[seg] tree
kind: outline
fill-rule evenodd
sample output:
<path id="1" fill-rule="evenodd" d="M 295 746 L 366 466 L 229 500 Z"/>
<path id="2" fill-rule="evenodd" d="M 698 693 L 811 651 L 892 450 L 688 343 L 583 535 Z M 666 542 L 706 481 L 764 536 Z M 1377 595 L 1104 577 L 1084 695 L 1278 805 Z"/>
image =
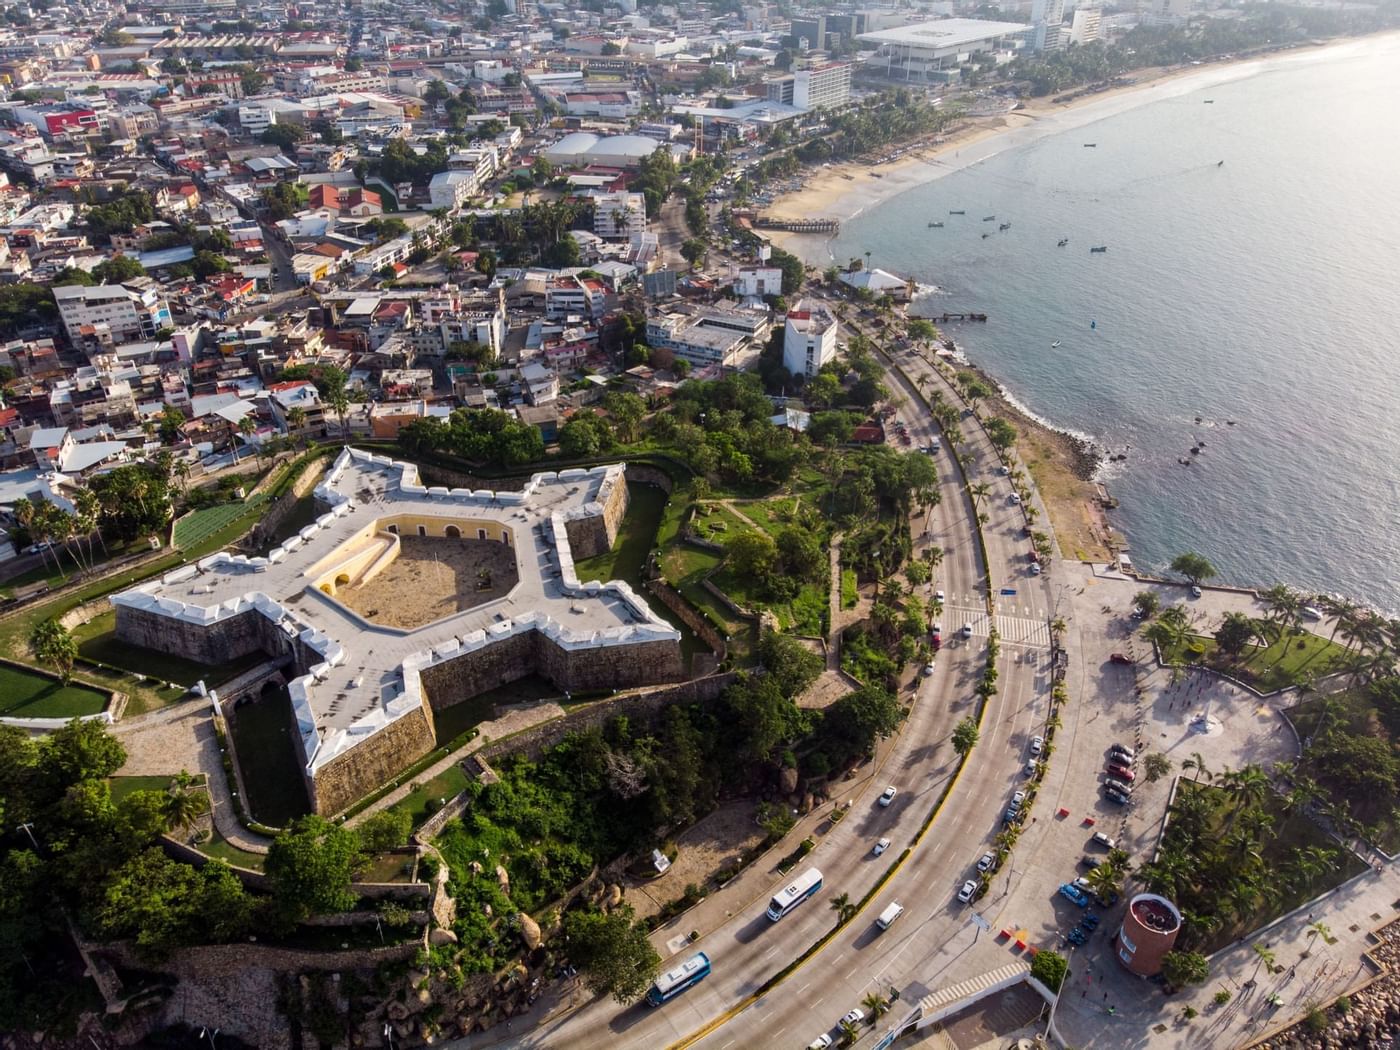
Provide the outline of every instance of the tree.
<path id="1" fill-rule="evenodd" d="M 1176 556 L 1170 566 L 1171 571 L 1175 572 L 1184 577 L 1194 586 L 1198 586 L 1203 580 L 1213 578 L 1218 575 L 1213 565 L 1203 556 L 1194 552 L 1187 551 Z"/>
<path id="2" fill-rule="evenodd" d="M 1155 592 L 1144 590 L 1134 595 L 1133 604 L 1140 612 L 1143 619 L 1150 619 L 1155 615 L 1160 607 L 1160 598 Z"/>
<path id="3" fill-rule="evenodd" d="M 404 846 L 412 830 L 412 815 L 405 810 L 392 808 L 374 814 L 363 821 L 356 830 L 359 837 L 362 850 L 367 853 L 378 852 Z"/>
<path id="4" fill-rule="evenodd" d="M 30 632 L 29 645 L 38 661 L 56 670 L 65 686 L 71 681 L 74 665 L 79 654 L 77 642 L 69 631 L 58 620 L 50 618 L 37 623 Z"/>
<path id="5" fill-rule="evenodd" d="M 1213 635 L 1218 649 L 1232 659 L 1237 659 L 1256 634 L 1256 625 L 1253 619 L 1241 612 L 1228 612 Z"/>
<path id="6" fill-rule="evenodd" d="M 1043 949 L 1036 954 L 1031 967 L 1031 975 L 1052 992 L 1058 993 L 1068 973 L 1068 962 L 1066 958 L 1055 951 Z"/>
<path id="7" fill-rule="evenodd" d="M 910 339 L 920 343 L 930 342 L 937 338 L 938 334 L 937 330 L 931 322 L 922 318 L 915 318 L 909 322 L 907 331 Z"/>
<path id="8" fill-rule="evenodd" d="M 39 770 L 48 784 L 69 785 L 88 780 L 101 780 L 115 773 L 126 762 L 126 750 L 119 740 L 112 736 L 102 722 L 74 718 L 47 737 L 42 743 L 39 755 Z"/>
<path id="9" fill-rule="evenodd" d="M 764 632 L 757 645 L 757 654 L 766 674 L 777 683 L 779 692 L 785 697 L 794 698 L 804 691 L 822 673 L 824 662 L 821 656 L 809 649 L 794 637 L 769 630 Z"/>
<path id="10" fill-rule="evenodd" d="M 1169 758 L 1160 752 L 1150 752 L 1145 756 L 1143 765 L 1147 782 L 1153 783 L 1170 773 L 1172 768 L 1172 764 Z"/>
<path id="11" fill-rule="evenodd" d="M 633 913 L 631 907 L 624 906 L 606 914 L 593 911 L 571 911 L 564 918 L 564 930 L 570 960 L 582 970 L 588 987 L 596 995 L 611 994 L 618 1003 L 628 1004 L 641 996 L 654 981 L 658 973 L 661 959 L 649 941 L 644 925 L 632 922 Z"/>
<path id="12" fill-rule="evenodd" d="M 849 894 L 842 893 L 829 899 L 830 909 L 838 915 L 837 924 L 843 924 L 851 919 L 857 912 L 857 907 L 850 899 Z"/>
<path id="13" fill-rule="evenodd" d="M 297 144 L 305 140 L 308 136 L 308 132 L 299 125 L 290 123 L 277 123 L 271 125 L 262 133 L 261 140 L 264 144 L 274 145 L 285 151 L 291 152 Z"/>
<path id="14" fill-rule="evenodd" d="M 976 721 L 970 716 L 966 716 L 959 721 L 952 734 L 952 742 L 955 749 L 960 756 L 965 758 L 977 743 L 979 738 L 979 732 Z"/>
<path id="15" fill-rule="evenodd" d="M 223 256 L 211 251 L 201 250 L 197 251 L 191 264 L 194 275 L 201 280 L 205 280 L 217 273 L 227 272 L 232 269 L 229 263 Z"/>
<path id="16" fill-rule="evenodd" d="M 984 425 L 989 439 L 993 445 L 998 451 L 1003 452 L 1014 444 L 1017 437 L 1017 431 L 1010 423 L 1000 417 L 994 416 L 986 421 Z"/>
<path id="17" fill-rule="evenodd" d="M 708 250 L 705 242 L 697 238 L 691 238 L 683 242 L 680 250 L 683 257 L 696 269 L 700 268 L 703 264 Z"/>
<path id="18" fill-rule="evenodd" d="M 1173 990 L 1182 988 L 1189 984 L 1202 984 L 1209 978 L 1209 965 L 1206 957 L 1196 952 L 1184 951 L 1172 951 L 1165 954 L 1162 959 L 1162 974 L 1168 986 Z"/>
<path id="19" fill-rule="evenodd" d="M 349 889 L 360 848 L 359 838 L 353 831 L 334 825 L 318 815 L 309 815 L 294 822 L 288 831 L 274 839 L 267 855 L 265 870 L 270 882 L 276 911 L 283 925 L 289 927 L 315 914 L 344 911 L 353 907 L 357 898 Z"/>
<path id="20" fill-rule="evenodd" d="M 771 574 L 777 559 L 777 548 L 773 539 L 765 532 L 750 529 L 729 539 L 725 545 L 726 561 L 731 571 L 741 578 L 762 579 Z"/>
<path id="21" fill-rule="evenodd" d="M 186 830 L 210 809 L 211 803 L 207 792 L 196 787 L 193 778 L 184 770 L 172 780 L 163 804 L 163 812 L 167 829 L 173 830 Z"/>
<path id="22" fill-rule="evenodd" d="M 604 397 L 604 406 L 612 419 L 619 441 L 630 442 L 637 440 L 639 427 L 646 413 L 646 403 L 638 395 L 625 392 L 611 392 Z"/>

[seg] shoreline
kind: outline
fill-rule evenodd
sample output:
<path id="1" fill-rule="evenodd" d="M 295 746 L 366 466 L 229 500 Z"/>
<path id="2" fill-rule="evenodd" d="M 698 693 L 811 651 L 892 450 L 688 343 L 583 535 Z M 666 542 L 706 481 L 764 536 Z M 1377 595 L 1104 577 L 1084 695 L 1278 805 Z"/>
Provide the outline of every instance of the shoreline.
<path id="1" fill-rule="evenodd" d="M 1135 72 L 1133 81 L 1057 104 L 1047 98 L 1030 100 L 1000 114 L 968 117 L 948 132 L 899 146 L 905 154 L 889 162 L 849 160 L 814 169 L 798 190 L 778 196 L 763 212 L 769 218 L 795 220 L 830 217 L 844 223 L 919 186 L 974 165 L 997 154 L 1051 134 L 1067 131 L 1173 96 L 1253 76 L 1272 61 L 1313 58 L 1326 51 L 1399 35 L 1398 30 L 1256 52 L 1231 59 L 1208 60 L 1199 65 L 1148 67 Z M 830 252 L 831 237 L 763 229 L 768 241 L 817 267 L 839 262 Z"/>

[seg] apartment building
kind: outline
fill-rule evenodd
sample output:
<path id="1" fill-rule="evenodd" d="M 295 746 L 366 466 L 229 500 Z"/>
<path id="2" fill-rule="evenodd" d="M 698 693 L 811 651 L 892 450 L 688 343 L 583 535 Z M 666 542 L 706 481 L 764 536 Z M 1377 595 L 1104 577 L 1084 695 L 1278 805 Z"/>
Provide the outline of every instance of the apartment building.
<path id="1" fill-rule="evenodd" d="M 86 337 L 109 335 L 114 346 L 153 338 L 158 331 L 171 325 L 171 313 L 157 287 L 146 278 L 126 283 L 93 287 L 65 286 L 52 288 L 61 321 L 69 340 L 77 345 Z"/>
<path id="2" fill-rule="evenodd" d="M 769 102 L 790 105 L 802 110 L 836 107 L 846 104 L 850 98 L 852 65 L 846 61 L 813 65 L 767 81 L 767 97 Z"/>
<path id="3" fill-rule="evenodd" d="M 790 373 L 810 377 L 815 376 L 822 366 L 835 357 L 837 324 L 829 310 L 821 303 L 804 299 L 788 312 L 785 323 L 783 362 Z"/>
<path id="4" fill-rule="evenodd" d="M 621 191 L 610 193 L 603 193 L 594 195 L 594 233 L 601 237 L 624 240 L 628 240 L 635 235 L 640 235 L 646 232 L 646 216 L 645 197 L 641 193 Z"/>

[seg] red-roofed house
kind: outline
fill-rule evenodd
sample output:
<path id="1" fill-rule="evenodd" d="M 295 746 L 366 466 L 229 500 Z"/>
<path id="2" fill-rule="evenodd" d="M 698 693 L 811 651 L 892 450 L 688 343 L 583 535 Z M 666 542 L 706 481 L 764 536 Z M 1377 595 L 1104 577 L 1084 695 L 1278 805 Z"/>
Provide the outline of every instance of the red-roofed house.
<path id="1" fill-rule="evenodd" d="M 369 217 L 383 214 L 382 200 L 379 194 L 359 187 L 349 188 L 340 187 L 329 184 L 319 184 L 311 188 L 309 195 L 309 204 L 312 209 L 333 209 L 339 214 L 346 214 L 356 217 Z"/>

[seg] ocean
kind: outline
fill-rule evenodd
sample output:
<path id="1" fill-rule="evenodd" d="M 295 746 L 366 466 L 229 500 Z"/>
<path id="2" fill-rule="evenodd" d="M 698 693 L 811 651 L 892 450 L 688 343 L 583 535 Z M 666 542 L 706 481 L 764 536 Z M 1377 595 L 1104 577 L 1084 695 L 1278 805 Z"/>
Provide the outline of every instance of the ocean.
<path id="1" fill-rule="evenodd" d="M 964 165 L 853 217 L 832 242 L 803 239 L 803 255 L 845 262 L 871 251 L 871 263 L 938 288 L 917 301 L 916 312 L 973 311 L 989 314 L 988 324 L 949 325 L 946 334 L 1031 414 L 1128 458 L 1101 466 L 1101 476 L 1122 503 L 1111 519 L 1126 536 L 1138 567 L 1160 570 L 1187 548 L 1208 556 L 1225 582 L 1263 586 L 1283 582 L 1308 591 L 1344 594 L 1390 612 L 1400 611 L 1400 107 L 1400 38 L 1385 37 L 1205 73 L 1193 82 L 1166 86 L 1144 105 L 1129 94 L 983 143 L 949 162 Z"/>

